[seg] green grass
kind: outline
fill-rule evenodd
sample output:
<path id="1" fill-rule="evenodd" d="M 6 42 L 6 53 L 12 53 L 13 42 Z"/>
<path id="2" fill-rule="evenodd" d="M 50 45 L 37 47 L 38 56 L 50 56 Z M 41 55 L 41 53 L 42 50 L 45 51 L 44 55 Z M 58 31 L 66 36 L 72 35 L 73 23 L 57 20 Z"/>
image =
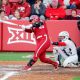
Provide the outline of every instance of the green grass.
<path id="1" fill-rule="evenodd" d="M 71 80 L 80 80 L 80 77 L 75 77 Z"/>
<path id="2" fill-rule="evenodd" d="M 0 52 L 0 61 L 24 61 L 29 59 L 31 58 L 26 58 L 26 56 L 31 55 L 33 55 L 33 52 Z M 47 54 L 50 55 L 50 53 Z"/>
<path id="3" fill-rule="evenodd" d="M 0 61 L 24 61 L 28 58 L 23 58 L 23 56 L 27 56 L 31 54 L 32 56 L 32 53 L 30 52 L 1 52 L 0 55 Z"/>

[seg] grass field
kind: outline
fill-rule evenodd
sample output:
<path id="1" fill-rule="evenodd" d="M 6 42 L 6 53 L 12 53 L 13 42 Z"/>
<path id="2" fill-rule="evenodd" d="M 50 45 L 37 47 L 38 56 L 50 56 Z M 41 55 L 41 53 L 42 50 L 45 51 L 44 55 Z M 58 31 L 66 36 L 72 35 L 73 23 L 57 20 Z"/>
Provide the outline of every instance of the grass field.
<path id="1" fill-rule="evenodd" d="M 71 80 L 80 80 L 80 77 L 75 77 Z"/>
<path id="2" fill-rule="evenodd" d="M 7 61 L 5 60 L 10 61 L 24 61 L 29 59 L 29 58 L 25 56 L 32 56 L 33 54 L 33 52 L 0 52 L 0 61 Z M 52 55 L 52 53 L 48 52 L 47 55 L 48 56 Z"/>
<path id="3" fill-rule="evenodd" d="M 27 59 L 28 58 L 23 58 L 23 56 L 33 55 L 32 54 L 31 52 L 1 52 L 0 55 L 0 61 L 7 61 L 5 60 L 12 61 L 23 61 Z"/>

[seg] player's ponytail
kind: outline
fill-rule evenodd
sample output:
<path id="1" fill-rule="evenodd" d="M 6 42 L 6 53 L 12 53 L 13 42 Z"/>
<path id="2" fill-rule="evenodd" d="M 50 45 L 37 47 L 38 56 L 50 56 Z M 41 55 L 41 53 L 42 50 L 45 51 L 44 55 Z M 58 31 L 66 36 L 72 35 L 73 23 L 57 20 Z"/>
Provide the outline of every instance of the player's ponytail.
<path id="1" fill-rule="evenodd" d="M 75 42 L 70 38 L 68 39 L 71 40 L 75 45 L 77 47 Z"/>

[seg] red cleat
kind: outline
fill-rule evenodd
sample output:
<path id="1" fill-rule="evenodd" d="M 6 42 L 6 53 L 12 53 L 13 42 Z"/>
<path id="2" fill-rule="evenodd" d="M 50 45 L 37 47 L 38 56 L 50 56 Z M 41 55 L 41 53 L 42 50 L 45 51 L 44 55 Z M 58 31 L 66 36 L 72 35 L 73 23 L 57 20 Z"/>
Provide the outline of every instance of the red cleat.
<path id="1" fill-rule="evenodd" d="M 30 71 L 31 69 L 31 67 L 29 66 L 24 66 L 22 70 L 25 71 Z"/>
<path id="2" fill-rule="evenodd" d="M 59 65 L 58 62 L 54 62 L 54 64 L 53 65 L 55 70 L 58 70 L 59 69 Z"/>

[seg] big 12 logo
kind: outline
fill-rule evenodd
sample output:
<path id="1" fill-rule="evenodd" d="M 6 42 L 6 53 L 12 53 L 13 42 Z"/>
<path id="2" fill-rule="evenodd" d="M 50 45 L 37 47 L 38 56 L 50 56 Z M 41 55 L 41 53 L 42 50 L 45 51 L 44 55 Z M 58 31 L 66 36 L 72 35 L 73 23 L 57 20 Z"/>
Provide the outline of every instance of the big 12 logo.
<path id="1" fill-rule="evenodd" d="M 8 40 L 7 44 L 22 43 L 27 43 L 34 44 L 35 46 L 36 42 L 34 36 L 34 34 L 33 33 L 29 33 L 25 32 L 21 29 L 16 28 L 8 27 L 8 30 L 11 35 Z"/>

